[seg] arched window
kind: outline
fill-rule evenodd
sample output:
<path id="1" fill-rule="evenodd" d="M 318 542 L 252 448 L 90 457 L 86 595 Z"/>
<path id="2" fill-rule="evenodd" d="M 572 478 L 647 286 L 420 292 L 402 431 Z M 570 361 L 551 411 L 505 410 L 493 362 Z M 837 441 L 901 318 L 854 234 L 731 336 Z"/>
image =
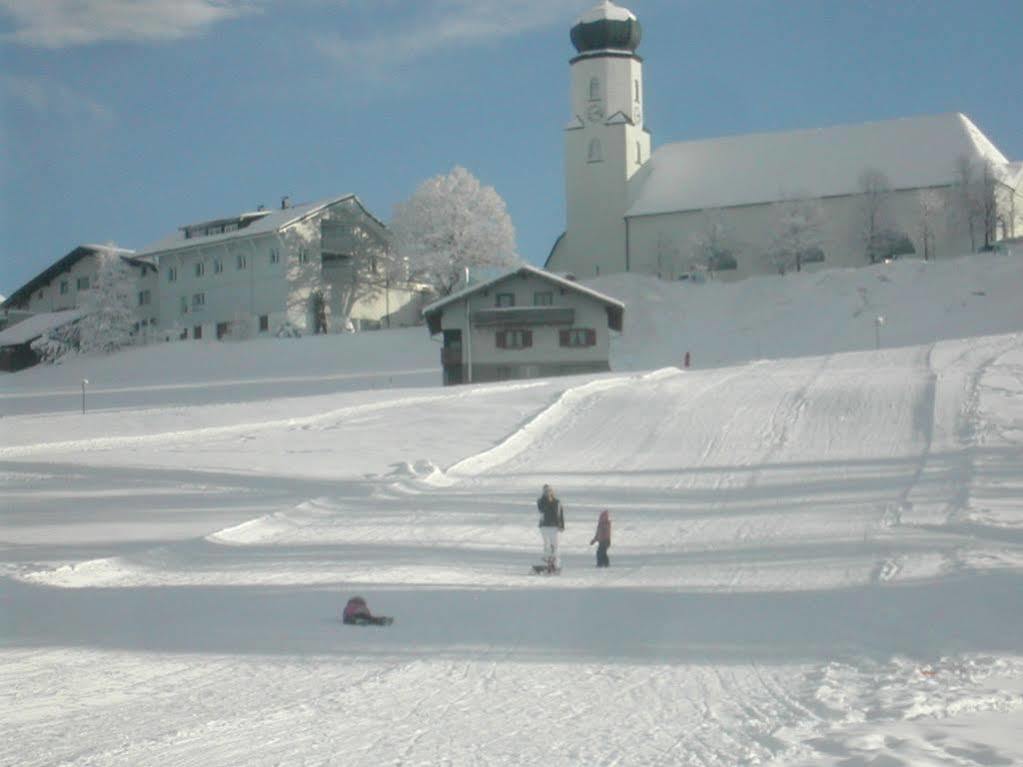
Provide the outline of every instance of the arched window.
<path id="1" fill-rule="evenodd" d="M 599 78 L 595 77 L 590 79 L 589 88 L 589 100 L 598 100 L 602 98 L 601 93 L 601 86 Z"/>
<path id="2" fill-rule="evenodd" d="M 601 144 L 599 139 L 594 138 L 589 142 L 588 151 L 588 163 L 595 163 L 602 162 L 602 151 Z"/>

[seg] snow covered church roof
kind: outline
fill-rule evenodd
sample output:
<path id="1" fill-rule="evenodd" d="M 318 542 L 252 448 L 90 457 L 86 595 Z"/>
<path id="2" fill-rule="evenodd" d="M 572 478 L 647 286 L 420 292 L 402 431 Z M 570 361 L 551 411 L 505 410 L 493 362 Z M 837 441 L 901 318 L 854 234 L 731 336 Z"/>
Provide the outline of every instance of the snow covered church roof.
<path id="1" fill-rule="evenodd" d="M 951 113 L 827 128 L 734 136 L 669 144 L 656 150 L 646 165 L 630 180 L 630 217 L 682 211 L 766 203 L 796 197 L 826 197 L 859 193 L 859 179 L 866 169 L 884 172 L 892 190 L 950 185 L 956 181 L 957 163 L 963 156 L 974 162 L 989 160 L 1005 174 L 1014 167 L 964 114 Z"/>
<path id="2" fill-rule="evenodd" d="M 235 217 L 182 226 L 175 233 L 149 245 L 138 252 L 140 256 L 154 255 L 192 247 L 279 231 L 339 203 L 352 200 L 375 221 L 382 223 L 366 210 L 356 195 L 351 193 L 327 199 L 264 212 L 259 211 L 240 214 Z M 197 234 L 198 229 L 212 224 L 236 224 L 228 231 L 206 234 Z"/>

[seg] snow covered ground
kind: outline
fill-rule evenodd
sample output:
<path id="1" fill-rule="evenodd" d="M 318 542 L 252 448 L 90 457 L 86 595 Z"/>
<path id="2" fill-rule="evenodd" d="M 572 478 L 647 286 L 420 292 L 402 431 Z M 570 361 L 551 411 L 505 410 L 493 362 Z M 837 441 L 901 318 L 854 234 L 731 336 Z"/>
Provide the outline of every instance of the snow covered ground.
<path id="1" fill-rule="evenodd" d="M 425 330 L 248 344 L 178 344 L 0 377 L 0 765 L 520 765 L 1023 765 L 1023 352 L 1022 263 L 1004 260 L 917 264 L 698 287 L 611 276 L 603 287 L 631 302 L 609 374 L 443 389 Z M 527 575 L 540 553 L 534 500 L 544 482 L 552 483 L 567 506 L 561 577 Z M 343 627 L 336 614 L 353 593 L 397 621 L 387 629 Z M 614 529 L 610 570 L 596 570 L 589 541 L 602 508 L 610 508 Z M 78 413 L 81 377 L 93 381 L 96 410 Z M 667 367 L 692 348 L 696 368 Z M 879 351 L 871 315 L 887 316 Z"/>

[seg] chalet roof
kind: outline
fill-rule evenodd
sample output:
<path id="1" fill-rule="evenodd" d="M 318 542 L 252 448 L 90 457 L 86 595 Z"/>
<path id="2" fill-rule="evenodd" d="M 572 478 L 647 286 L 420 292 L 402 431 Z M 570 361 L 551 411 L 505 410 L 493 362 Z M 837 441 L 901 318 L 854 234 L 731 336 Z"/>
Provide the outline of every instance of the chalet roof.
<path id="1" fill-rule="evenodd" d="M 159 255 L 170 252 L 204 245 L 246 238 L 262 234 L 278 232 L 341 202 L 352 200 L 372 219 L 383 227 L 383 223 L 367 211 L 356 195 L 350 193 L 339 196 L 271 211 L 265 214 L 261 211 L 240 214 L 236 217 L 215 219 L 205 222 L 186 225 L 180 228 L 172 234 L 145 247 L 138 252 L 142 256 Z M 204 224 L 232 221 L 241 218 L 257 218 L 245 227 L 229 232 L 197 237 L 185 237 L 185 230 L 194 227 L 200 227 Z"/>
<path id="2" fill-rule="evenodd" d="M 631 216 L 767 203 L 797 197 L 827 197 L 859 193 L 859 178 L 867 168 L 884 172 L 892 190 L 946 186 L 957 181 L 957 164 L 964 156 L 974 162 L 989 161 L 1006 176 L 1015 168 L 964 114 L 951 113 L 826 128 L 725 137 L 668 144 L 657 149 L 644 167 L 630 180 Z"/>
<path id="3" fill-rule="evenodd" d="M 7 328 L 0 332 L 0 347 L 17 346 L 30 342 L 51 330 L 78 320 L 82 315 L 82 310 L 65 310 L 61 311 L 35 314 Z"/>
<path id="4" fill-rule="evenodd" d="M 490 289 L 502 282 L 520 275 L 534 276 L 547 281 L 558 287 L 585 295 L 605 305 L 609 312 L 609 321 L 619 330 L 621 326 L 621 317 L 624 312 L 625 304 L 593 289 L 582 285 L 573 280 L 530 265 L 522 265 L 483 282 L 466 287 L 424 307 L 423 314 L 433 335 L 436 331 L 431 328 L 438 324 L 430 320 L 438 317 L 443 308 L 475 293 Z"/>
<path id="5" fill-rule="evenodd" d="M 13 292 L 7 297 L 2 306 L 6 308 L 17 306 L 31 297 L 32 293 L 52 282 L 55 277 L 71 269 L 77 262 L 86 257 L 100 252 L 116 254 L 133 263 L 134 251 L 113 246 L 93 244 L 84 244 L 78 246 Z"/>

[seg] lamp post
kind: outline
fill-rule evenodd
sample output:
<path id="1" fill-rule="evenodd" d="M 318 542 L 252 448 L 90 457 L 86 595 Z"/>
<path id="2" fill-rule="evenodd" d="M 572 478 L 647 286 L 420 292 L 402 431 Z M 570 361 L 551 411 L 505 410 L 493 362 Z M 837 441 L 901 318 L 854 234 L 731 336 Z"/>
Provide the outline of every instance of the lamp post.
<path id="1" fill-rule="evenodd" d="M 81 382 L 81 396 L 82 414 L 86 414 L 86 387 L 89 383 L 88 379 L 83 378 Z"/>
<path id="2" fill-rule="evenodd" d="M 880 348 L 880 331 L 881 327 L 885 324 L 885 317 L 882 315 L 878 315 L 875 319 L 875 348 L 878 349 Z"/>
<path id="3" fill-rule="evenodd" d="M 465 313 L 466 335 L 465 339 L 467 383 L 472 383 L 472 355 L 471 332 L 470 299 L 470 295 L 466 291 L 465 300 Z M 470 276 L 469 267 L 465 266 L 465 280 L 466 288 L 468 288 Z"/>

